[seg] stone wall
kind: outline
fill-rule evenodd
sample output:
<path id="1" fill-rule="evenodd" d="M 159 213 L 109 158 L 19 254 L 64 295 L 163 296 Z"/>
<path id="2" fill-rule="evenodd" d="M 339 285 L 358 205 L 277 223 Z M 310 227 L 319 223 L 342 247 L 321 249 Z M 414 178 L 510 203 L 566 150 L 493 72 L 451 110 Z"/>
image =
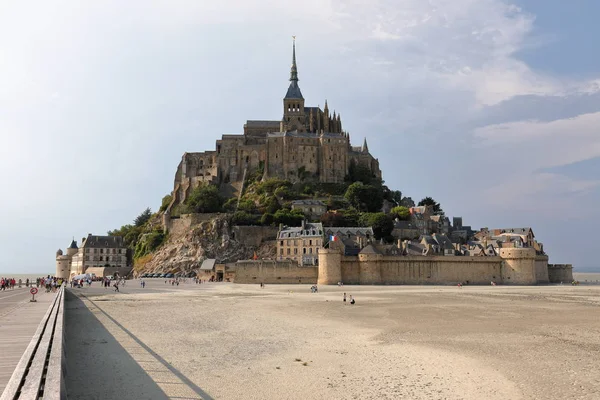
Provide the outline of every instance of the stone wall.
<path id="1" fill-rule="evenodd" d="M 245 284 L 257 284 L 261 283 L 270 284 L 313 284 L 317 283 L 318 271 L 318 267 L 300 267 L 295 262 L 289 261 L 249 260 L 235 262 L 235 275 L 234 282 Z"/>
<path id="2" fill-rule="evenodd" d="M 534 249 L 503 249 L 501 256 L 475 257 L 419 256 L 386 256 L 379 254 L 359 254 L 359 256 L 342 256 L 337 249 L 319 249 L 319 284 L 337 284 L 340 280 L 345 284 L 452 284 L 463 283 L 488 285 L 492 282 L 508 284 L 535 284 L 548 282 L 547 256 L 536 256 Z"/>
<path id="3" fill-rule="evenodd" d="M 543 283 L 549 283 L 548 257 L 544 255 L 538 255 L 535 259 L 535 263 L 536 279 L 538 284 Z"/>
<path id="4" fill-rule="evenodd" d="M 568 283 L 573 281 L 572 268 L 573 270 L 572 264 L 548 264 L 548 275 L 550 283 Z"/>
<path id="5" fill-rule="evenodd" d="M 232 231 L 232 236 L 231 238 L 247 246 L 259 247 L 264 241 L 276 240 L 278 231 L 278 227 L 264 226 L 233 226 Z"/>

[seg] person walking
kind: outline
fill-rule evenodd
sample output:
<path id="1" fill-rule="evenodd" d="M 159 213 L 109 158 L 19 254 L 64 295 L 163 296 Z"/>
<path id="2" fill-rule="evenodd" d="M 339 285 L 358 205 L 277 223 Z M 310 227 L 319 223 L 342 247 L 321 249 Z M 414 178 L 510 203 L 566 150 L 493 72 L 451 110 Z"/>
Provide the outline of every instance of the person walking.
<path id="1" fill-rule="evenodd" d="M 355 300 L 351 294 L 349 297 L 350 299 L 350 303 L 351 305 L 355 304 Z"/>
<path id="2" fill-rule="evenodd" d="M 114 286 L 115 289 L 114 290 L 115 292 L 119 292 L 119 288 L 118 281 L 115 281 Z"/>
<path id="3" fill-rule="evenodd" d="M 343 303 L 345 304 L 347 300 L 345 291 L 343 294 Z"/>

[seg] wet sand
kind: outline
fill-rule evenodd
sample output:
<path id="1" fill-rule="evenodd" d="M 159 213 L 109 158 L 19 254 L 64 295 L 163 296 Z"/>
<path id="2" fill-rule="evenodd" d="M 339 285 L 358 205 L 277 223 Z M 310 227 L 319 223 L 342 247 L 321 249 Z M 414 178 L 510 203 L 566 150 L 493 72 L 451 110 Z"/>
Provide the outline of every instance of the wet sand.
<path id="1" fill-rule="evenodd" d="M 307 399 L 595 399 L 600 398 L 600 318 L 600 285 L 522 287 L 510 286 L 466 286 L 462 289 L 447 286 L 321 287 L 319 293 L 311 294 L 308 285 L 268 285 L 265 289 L 252 285 L 217 284 L 166 286 L 163 279 L 149 283 L 144 291 L 132 282 L 118 294 L 102 288 L 76 289 L 67 301 L 67 349 L 69 398 L 104 399 L 120 398 Z M 100 380 L 118 376 L 114 384 L 89 390 L 89 377 L 95 375 Z M 356 305 L 342 304 L 342 292 L 355 295 Z"/>

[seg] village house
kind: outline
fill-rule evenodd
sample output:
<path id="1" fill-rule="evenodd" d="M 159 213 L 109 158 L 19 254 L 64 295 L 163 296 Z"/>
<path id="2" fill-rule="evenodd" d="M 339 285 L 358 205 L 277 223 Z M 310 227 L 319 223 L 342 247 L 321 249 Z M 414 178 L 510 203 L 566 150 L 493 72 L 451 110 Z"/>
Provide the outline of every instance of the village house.
<path id="1" fill-rule="evenodd" d="M 277 260 L 283 260 L 287 259 L 296 261 L 300 265 L 318 265 L 318 249 L 323 247 L 323 227 L 321 223 L 310 223 L 303 221 L 301 227 L 280 227 L 277 242 Z"/>
<path id="2" fill-rule="evenodd" d="M 372 242 L 374 238 L 374 234 L 371 227 L 324 227 L 325 232 L 326 242 L 328 242 L 330 248 L 339 248 L 342 250 L 342 254 L 349 255 L 357 255 L 363 247 Z"/>
<path id="3" fill-rule="evenodd" d="M 294 200 L 291 204 L 291 209 L 294 210 L 298 209 L 302 211 L 304 215 L 313 219 L 317 219 L 321 217 L 327 210 L 327 206 L 323 202 L 319 200 Z"/>

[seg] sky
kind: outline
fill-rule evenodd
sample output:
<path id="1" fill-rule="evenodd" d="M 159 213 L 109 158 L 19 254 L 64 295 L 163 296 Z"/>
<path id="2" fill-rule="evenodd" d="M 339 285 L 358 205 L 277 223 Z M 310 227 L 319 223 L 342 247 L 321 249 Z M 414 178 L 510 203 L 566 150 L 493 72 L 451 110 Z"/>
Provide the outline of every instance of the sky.
<path id="1" fill-rule="evenodd" d="M 595 225 L 600 222 L 600 59 L 595 39 L 600 33 L 595 17 L 600 14 L 600 3 L 594 0 L 306 0 L 300 4 L 275 0 L 223 0 L 216 2 L 189 0 L 22 1 L 0 0 L 0 216 L 4 226 L 0 230 L 0 273 L 54 272 L 55 251 L 91 233 L 100 235 L 130 222 L 147 207 L 157 210 L 162 197 L 171 191 L 176 168 L 184 152 L 212 150 L 223 133 L 242 133 L 246 119 L 280 119 L 290 72 L 292 35 L 296 35 L 299 83 L 308 106 L 323 106 L 327 98 L 330 109 L 339 113 L 354 145 L 360 145 L 366 136 L 371 153 L 379 160 L 387 186 L 417 200 L 429 195 L 438 200 L 448 216 L 459 216 L 475 229 L 531 226 L 553 263 L 572 263 L 576 271 L 598 268 Z"/>

